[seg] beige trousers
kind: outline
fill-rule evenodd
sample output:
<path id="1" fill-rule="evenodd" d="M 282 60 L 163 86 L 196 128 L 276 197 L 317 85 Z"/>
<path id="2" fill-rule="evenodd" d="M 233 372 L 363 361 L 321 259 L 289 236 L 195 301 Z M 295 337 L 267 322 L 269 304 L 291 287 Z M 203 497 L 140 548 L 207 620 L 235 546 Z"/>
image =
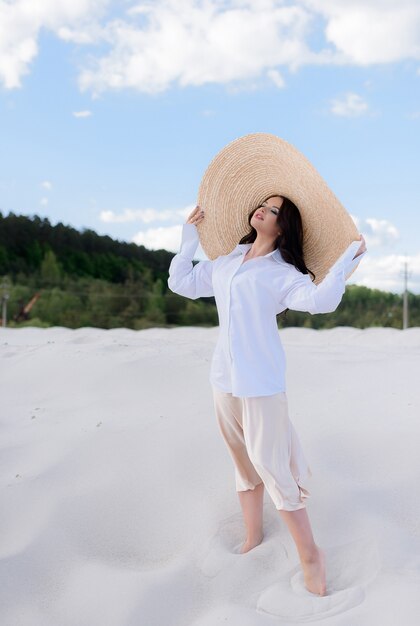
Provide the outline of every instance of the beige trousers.
<path id="1" fill-rule="evenodd" d="M 255 486 L 263 482 L 276 508 L 290 511 L 305 508 L 304 499 L 311 496 L 306 484 L 313 474 L 305 459 L 298 436 L 288 414 L 288 403 L 286 393 L 282 392 L 273 395 L 253 397 L 236 397 L 212 385 L 215 413 L 219 428 L 233 461 L 235 470 L 236 491 L 254 490 Z"/>

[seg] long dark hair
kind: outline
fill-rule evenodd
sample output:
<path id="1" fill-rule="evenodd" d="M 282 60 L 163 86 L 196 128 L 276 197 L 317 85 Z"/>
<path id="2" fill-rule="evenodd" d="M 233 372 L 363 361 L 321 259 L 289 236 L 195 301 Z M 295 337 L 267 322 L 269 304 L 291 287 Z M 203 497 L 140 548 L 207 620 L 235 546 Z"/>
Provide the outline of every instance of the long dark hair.
<path id="1" fill-rule="evenodd" d="M 279 250 L 283 259 L 287 262 L 295 266 L 298 270 L 304 274 L 311 274 L 315 281 L 315 274 L 306 266 L 303 256 L 303 226 L 300 212 L 296 205 L 288 198 L 284 196 L 278 196 L 284 199 L 277 216 L 276 223 L 281 232 L 275 240 L 276 246 Z M 259 205 L 249 213 L 248 220 L 251 231 L 241 238 L 239 244 L 252 243 L 256 240 L 257 235 L 257 231 L 251 224 L 252 217 L 255 212 L 261 205 Z M 282 314 L 286 314 L 289 309 L 286 309 Z M 271 194 L 267 199 L 274 196 L 276 194 Z"/>

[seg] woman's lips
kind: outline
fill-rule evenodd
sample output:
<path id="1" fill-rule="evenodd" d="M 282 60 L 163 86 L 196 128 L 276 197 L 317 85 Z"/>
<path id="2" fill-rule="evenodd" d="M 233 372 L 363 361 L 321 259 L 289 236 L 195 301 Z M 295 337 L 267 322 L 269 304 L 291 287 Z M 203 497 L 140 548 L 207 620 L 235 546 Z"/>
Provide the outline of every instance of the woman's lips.
<path id="1" fill-rule="evenodd" d="M 262 214 L 257 213 L 259 214 L 256 214 L 256 218 L 263 220 L 264 218 L 260 215 Z"/>

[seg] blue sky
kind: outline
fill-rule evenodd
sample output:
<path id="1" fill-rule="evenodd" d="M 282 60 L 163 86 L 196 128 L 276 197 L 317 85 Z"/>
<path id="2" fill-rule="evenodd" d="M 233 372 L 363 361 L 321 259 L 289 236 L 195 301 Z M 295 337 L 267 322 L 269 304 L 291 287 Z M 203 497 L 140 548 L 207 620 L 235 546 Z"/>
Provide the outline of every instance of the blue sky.
<path id="1" fill-rule="evenodd" d="M 1 213 L 34 214 L 81 229 L 85 227 L 121 240 L 134 241 L 149 248 L 178 251 L 183 222 L 194 207 L 200 179 L 212 157 L 229 141 L 251 132 L 272 132 L 293 144 L 310 159 L 355 220 L 359 230 L 365 237 L 369 252 L 349 282 L 401 293 L 404 261 L 408 260 L 410 291 L 420 294 L 420 5 L 413 0 L 396 3 L 385 0 L 218 1 L 158 0 L 151 2 L 92 0 L 51 0 L 0 2 L 0 134 L 1 138 L 0 207 Z M 200 247 L 195 258 L 206 258 Z"/>

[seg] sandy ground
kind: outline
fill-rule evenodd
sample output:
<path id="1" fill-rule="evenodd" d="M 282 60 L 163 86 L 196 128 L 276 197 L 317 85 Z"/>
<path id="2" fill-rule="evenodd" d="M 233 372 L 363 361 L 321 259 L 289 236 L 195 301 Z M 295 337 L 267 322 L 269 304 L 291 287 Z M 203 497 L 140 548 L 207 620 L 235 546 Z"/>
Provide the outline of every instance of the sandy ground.
<path id="1" fill-rule="evenodd" d="M 0 329 L 1 378 L 0 623 L 5 626 L 259 626 L 308 622 L 333 626 L 418 626 L 420 611 L 420 473 L 419 450 L 420 418 L 420 327 L 405 331 L 377 328 L 362 330 L 346 327 L 320 331 L 292 328 L 280 331 L 287 358 L 287 391 L 289 412 L 314 475 L 307 506 L 316 541 L 327 551 L 328 595 L 320 598 L 305 591 L 295 545 L 266 492 L 264 508 L 265 536 L 261 545 L 243 556 L 232 551 L 244 537 L 244 527 L 234 483 L 233 466 L 216 425 L 208 376 L 218 329 L 182 328 L 135 331 L 86 328 L 74 330 L 57 327 L 49 329 Z"/>

